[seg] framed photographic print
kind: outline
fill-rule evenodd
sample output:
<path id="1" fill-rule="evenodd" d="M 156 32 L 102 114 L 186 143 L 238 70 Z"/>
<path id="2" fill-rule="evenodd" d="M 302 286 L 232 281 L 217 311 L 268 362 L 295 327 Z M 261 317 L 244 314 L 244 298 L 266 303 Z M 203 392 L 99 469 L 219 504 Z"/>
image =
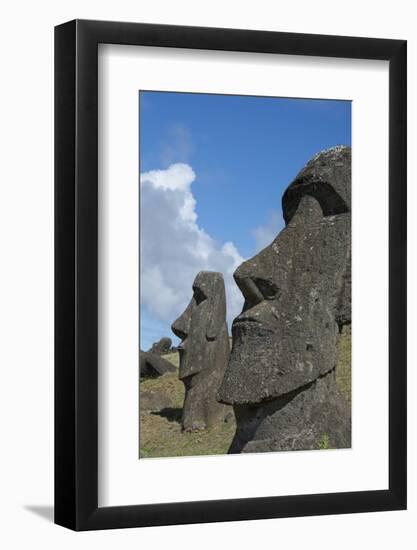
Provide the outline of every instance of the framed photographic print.
<path id="1" fill-rule="evenodd" d="M 76 20 L 55 27 L 55 234 L 56 284 L 55 377 L 55 522 L 75 530 L 84 530 L 392 510 L 406 508 L 406 41 L 394 40 Z"/>

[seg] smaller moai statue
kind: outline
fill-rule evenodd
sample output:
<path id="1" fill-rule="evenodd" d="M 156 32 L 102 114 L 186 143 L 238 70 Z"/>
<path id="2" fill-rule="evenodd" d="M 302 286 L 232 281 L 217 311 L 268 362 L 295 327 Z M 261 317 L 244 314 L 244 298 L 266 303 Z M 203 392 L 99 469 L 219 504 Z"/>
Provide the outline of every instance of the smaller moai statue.
<path id="1" fill-rule="evenodd" d="M 149 351 L 154 354 L 159 355 L 163 355 L 169 353 L 171 350 L 172 342 L 171 338 L 167 337 L 162 337 L 159 341 L 154 343 Z"/>
<path id="2" fill-rule="evenodd" d="M 145 352 L 140 349 L 139 356 L 139 369 L 141 378 L 154 378 L 162 376 L 165 374 L 171 373 L 176 371 L 175 366 L 165 359 L 157 355 L 150 352 Z"/>
<path id="3" fill-rule="evenodd" d="M 189 304 L 183 313 L 172 325 L 172 330 L 182 341 L 178 348 L 180 356 L 179 378 L 185 385 L 185 397 L 182 418 L 182 428 L 186 431 L 192 431 L 213 427 L 216 423 L 224 421 L 227 414 L 231 412 L 231 407 L 219 403 L 216 398 L 229 358 L 230 349 L 226 318 L 226 305 L 224 281 L 221 273 L 202 271 L 196 277 L 193 284 L 193 295 Z"/>

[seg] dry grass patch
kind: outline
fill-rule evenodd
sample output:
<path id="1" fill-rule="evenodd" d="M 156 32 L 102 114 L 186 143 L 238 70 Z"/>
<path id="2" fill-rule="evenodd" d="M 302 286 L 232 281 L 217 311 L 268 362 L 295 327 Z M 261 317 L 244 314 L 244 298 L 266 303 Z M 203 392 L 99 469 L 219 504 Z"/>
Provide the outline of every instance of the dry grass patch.
<path id="1" fill-rule="evenodd" d="M 336 372 L 336 380 L 339 387 L 349 404 L 351 403 L 351 326 L 349 325 L 344 327 L 340 338 L 339 345 L 338 360 Z"/>
<path id="2" fill-rule="evenodd" d="M 155 411 L 141 411 L 140 418 L 140 458 L 163 457 L 209 455 L 226 454 L 235 432 L 235 423 L 232 414 L 229 421 L 221 424 L 210 430 L 204 430 L 190 433 L 182 432 L 180 423 L 184 396 L 184 385 L 178 378 L 178 373 L 170 373 L 159 378 L 140 381 L 140 391 L 161 391 L 170 399 L 172 406 Z M 162 356 L 178 368 L 179 364 L 179 354 L 178 352 Z"/>

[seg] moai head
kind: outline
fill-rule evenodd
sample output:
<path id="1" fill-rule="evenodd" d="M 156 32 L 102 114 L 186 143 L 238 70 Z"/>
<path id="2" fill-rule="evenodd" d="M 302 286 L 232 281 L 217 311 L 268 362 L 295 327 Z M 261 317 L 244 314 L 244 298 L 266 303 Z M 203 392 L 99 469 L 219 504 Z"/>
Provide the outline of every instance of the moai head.
<path id="1" fill-rule="evenodd" d="M 189 304 L 183 313 L 172 325 L 172 329 L 175 335 L 181 338 L 182 342 L 178 349 L 180 354 L 180 369 L 179 376 L 181 380 L 201 372 L 205 367 L 211 356 L 211 350 L 215 345 L 216 340 L 225 327 L 226 309 L 225 289 L 222 274 L 215 272 L 201 271 L 196 277 L 193 284 L 193 295 Z"/>
<path id="2" fill-rule="evenodd" d="M 234 321 L 232 329 L 233 341 L 231 356 L 219 393 L 221 402 L 236 405 L 257 404 L 289 393 L 310 383 L 333 369 L 336 365 L 338 336 L 341 326 L 350 322 L 350 267 L 351 149 L 347 147 L 334 147 L 313 157 L 286 190 L 282 200 L 286 226 L 271 244 L 254 257 L 240 265 L 233 276 L 245 299 L 243 311 Z"/>
<path id="3" fill-rule="evenodd" d="M 200 272 L 195 279 L 193 286 L 193 296 L 188 306 L 184 312 L 172 325 L 173 332 L 183 340 L 178 348 L 180 355 L 179 378 L 183 381 L 185 388 L 185 396 L 182 414 L 182 429 L 191 431 L 208 428 L 224 420 L 227 413 L 227 407 L 217 402 L 217 392 L 222 381 L 229 357 L 229 344 L 226 320 L 225 290 L 222 274 L 213 272 Z"/>
<path id="4" fill-rule="evenodd" d="M 162 355 L 170 352 L 172 344 L 172 342 L 171 338 L 167 337 L 162 337 L 159 341 L 154 343 L 151 347 L 150 352 L 158 355 Z"/>

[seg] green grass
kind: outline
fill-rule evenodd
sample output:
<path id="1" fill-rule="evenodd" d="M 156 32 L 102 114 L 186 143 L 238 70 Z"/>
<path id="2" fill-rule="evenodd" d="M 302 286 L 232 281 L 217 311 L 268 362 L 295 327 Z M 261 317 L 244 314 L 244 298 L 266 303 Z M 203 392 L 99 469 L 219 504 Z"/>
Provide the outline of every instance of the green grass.
<path id="1" fill-rule="evenodd" d="M 179 354 L 178 352 L 174 352 L 172 353 L 171 353 L 163 355 L 163 358 L 169 361 L 177 368 L 179 368 Z"/>
<path id="2" fill-rule="evenodd" d="M 158 411 L 142 411 L 140 415 L 140 458 L 207 455 L 226 454 L 235 432 L 235 423 L 233 417 L 227 423 L 223 423 L 210 430 L 206 430 L 195 432 L 182 432 L 180 421 L 185 392 L 183 384 L 178 378 L 178 373 L 170 373 L 159 378 L 140 381 L 140 390 L 163 391 L 172 402 L 172 406 Z M 178 368 L 179 364 L 179 357 L 177 352 L 163 356 Z"/>
<path id="3" fill-rule="evenodd" d="M 318 444 L 318 448 L 321 450 L 329 449 L 329 438 L 328 434 L 323 434 Z"/>

